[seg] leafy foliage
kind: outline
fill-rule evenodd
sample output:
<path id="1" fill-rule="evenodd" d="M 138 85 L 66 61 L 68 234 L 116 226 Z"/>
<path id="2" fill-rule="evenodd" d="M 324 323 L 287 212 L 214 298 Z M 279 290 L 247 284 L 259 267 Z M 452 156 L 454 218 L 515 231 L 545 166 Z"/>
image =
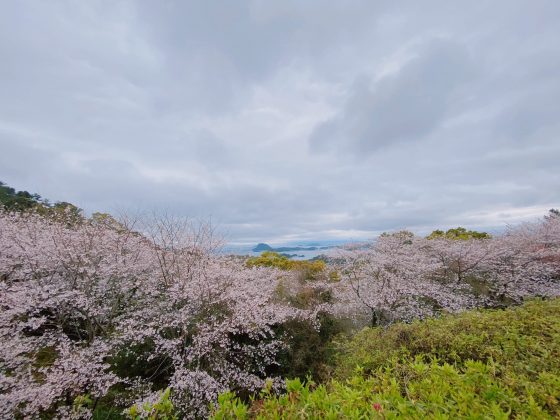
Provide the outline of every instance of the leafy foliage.
<path id="1" fill-rule="evenodd" d="M 26 191 L 17 191 L 13 188 L 0 181 L 0 205 L 10 210 L 27 210 L 44 204 L 42 198 L 37 194 L 32 194 Z"/>
<path id="2" fill-rule="evenodd" d="M 222 395 L 214 415 L 215 419 L 232 418 L 288 419 L 303 418 L 382 418 L 387 419 L 403 417 L 418 418 L 557 418 L 560 414 L 559 392 L 560 388 L 560 299 L 549 301 L 533 301 L 519 308 L 504 311 L 490 310 L 468 312 L 458 316 L 447 316 L 442 319 L 417 322 L 411 325 L 397 324 L 385 330 L 378 328 L 364 330 L 344 346 L 339 362 L 343 364 L 337 371 L 338 378 L 319 386 L 310 380 L 304 384 L 298 379 L 287 382 L 287 393 L 280 396 L 264 394 L 250 405 L 245 405 L 231 394 Z"/>
<path id="3" fill-rule="evenodd" d="M 273 371 L 275 375 L 291 378 L 297 378 L 304 379 L 309 377 L 315 380 L 325 380 L 331 375 L 333 358 L 336 350 L 333 344 L 334 337 L 349 330 L 348 321 L 324 312 L 318 315 L 318 328 L 309 321 L 292 320 L 276 327 L 277 334 L 286 337 L 287 346 L 278 353 L 278 365 Z"/>
<path id="4" fill-rule="evenodd" d="M 326 270 L 326 265 L 324 261 L 320 260 L 309 261 L 307 260 L 293 260 L 284 255 L 271 251 L 266 251 L 256 257 L 251 257 L 247 259 L 246 265 L 249 267 L 270 267 L 282 270 L 291 270 L 303 272 L 303 278 L 309 280 L 314 279 Z"/>
<path id="5" fill-rule="evenodd" d="M 155 401 L 145 401 L 141 404 L 136 404 L 129 408 L 126 415 L 133 420 L 139 420 L 143 419 L 152 420 L 178 420 L 173 404 L 170 399 L 170 394 L 171 390 L 168 388 L 155 397 Z"/>
<path id="6" fill-rule="evenodd" d="M 34 212 L 58 221 L 71 224 L 82 223 L 84 219 L 81 209 L 70 203 L 66 202 L 59 202 L 51 203 L 47 200 L 42 198 L 39 194 L 32 194 L 26 191 L 17 191 L 13 188 L 0 181 L 0 210 L 22 212 Z"/>
<path id="7" fill-rule="evenodd" d="M 480 232 L 472 230 L 468 230 L 462 227 L 456 227 L 458 228 L 453 228 L 446 231 L 439 230 L 435 230 L 429 235 L 426 237 L 429 239 L 443 238 L 457 240 L 482 239 L 490 239 L 491 235 L 485 232 Z"/>

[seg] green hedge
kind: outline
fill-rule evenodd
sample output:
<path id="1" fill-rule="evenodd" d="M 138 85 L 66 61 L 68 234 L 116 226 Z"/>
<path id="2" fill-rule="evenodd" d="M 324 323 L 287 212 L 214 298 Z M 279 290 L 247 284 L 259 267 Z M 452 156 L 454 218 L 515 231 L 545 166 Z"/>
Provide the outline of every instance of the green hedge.
<path id="1" fill-rule="evenodd" d="M 336 378 L 325 384 L 317 386 L 312 382 L 303 385 L 299 379 L 288 381 L 288 392 L 280 397 L 264 393 L 250 405 L 246 405 L 230 394 L 223 395 L 214 414 L 216 419 L 233 418 L 383 418 L 388 419 L 401 417 L 420 418 L 560 418 L 560 299 L 548 301 L 533 301 L 515 309 L 475 311 L 411 324 L 398 324 L 386 329 L 377 328 L 364 330 L 348 342 L 340 344 L 340 352 L 335 373 Z"/>

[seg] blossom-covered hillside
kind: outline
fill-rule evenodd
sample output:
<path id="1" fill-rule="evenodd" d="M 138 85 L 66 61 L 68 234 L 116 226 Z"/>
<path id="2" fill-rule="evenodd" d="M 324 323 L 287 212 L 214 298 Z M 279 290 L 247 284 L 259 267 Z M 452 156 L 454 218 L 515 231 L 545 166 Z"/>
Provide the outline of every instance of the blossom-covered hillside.
<path id="1" fill-rule="evenodd" d="M 73 206 L 52 211 L 0 209 L 0 418 L 161 418 L 166 415 L 182 418 L 205 418 L 221 394 L 227 393 L 248 402 L 266 389 L 272 400 L 287 390 L 291 396 L 297 383 L 285 378 L 311 379 L 327 383 L 348 362 L 337 358 L 337 342 L 367 325 L 377 327 L 476 308 L 503 308 L 522 303 L 529 298 L 550 298 L 560 295 L 560 217 L 554 212 L 537 222 L 514 226 L 501 235 L 434 235 L 424 238 L 405 231 L 382 235 L 377 241 L 333 252 L 328 262 L 292 261 L 275 253 L 249 259 L 215 253 L 220 244 L 212 226 L 170 217 L 155 217 L 149 220 L 116 219 L 104 213 L 86 217 Z M 375 386 L 380 379 L 379 395 L 398 397 L 402 365 L 406 374 L 446 375 L 460 387 L 462 375 L 479 375 L 490 369 L 501 369 L 485 358 L 474 364 L 440 366 L 441 359 L 455 364 L 456 347 L 430 353 L 429 338 L 415 337 L 416 345 L 427 349 L 419 360 L 406 358 L 383 361 L 368 365 L 368 372 L 377 377 L 354 377 L 357 387 Z M 498 372 L 487 391 L 515 395 L 517 387 Z M 391 345 L 391 336 L 377 331 L 366 336 L 378 346 Z M 542 352 L 542 361 L 558 351 L 556 340 L 552 346 L 535 349 L 534 360 Z M 556 390 L 556 372 L 543 370 L 543 380 Z M 497 400 L 496 413 L 511 406 Z M 404 345 L 411 335 L 402 326 Z M 557 334 L 543 327 L 539 334 Z M 420 399 L 445 396 L 426 396 L 418 389 Z M 531 385 L 536 377 L 523 378 Z M 539 402 L 540 409 L 554 413 Z M 520 343 L 527 339 L 521 330 Z M 364 339 L 364 332 L 352 341 Z M 482 334 L 495 334 L 491 328 Z"/>

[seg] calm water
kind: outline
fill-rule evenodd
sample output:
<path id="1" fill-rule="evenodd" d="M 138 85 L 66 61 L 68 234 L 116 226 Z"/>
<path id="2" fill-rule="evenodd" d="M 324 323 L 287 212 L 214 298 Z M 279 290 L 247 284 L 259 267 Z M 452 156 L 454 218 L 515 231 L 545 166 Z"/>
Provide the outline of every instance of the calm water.
<path id="1" fill-rule="evenodd" d="M 326 254 L 333 251 L 338 246 L 340 246 L 347 242 L 322 242 L 319 244 L 314 243 L 312 244 L 304 243 L 306 244 L 288 244 L 274 245 L 273 248 L 288 247 L 308 247 L 315 246 L 319 249 L 313 250 L 297 250 L 281 252 L 289 255 L 296 254 L 296 256 L 290 257 L 295 260 L 305 260 L 310 259 L 322 254 Z M 253 252 L 252 250 L 257 244 L 251 245 L 226 245 L 221 253 L 228 254 L 238 255 L 257 256 L 263 252 Z M 321 249 L 321 248 L 329 247 L 326 249 Z"/>

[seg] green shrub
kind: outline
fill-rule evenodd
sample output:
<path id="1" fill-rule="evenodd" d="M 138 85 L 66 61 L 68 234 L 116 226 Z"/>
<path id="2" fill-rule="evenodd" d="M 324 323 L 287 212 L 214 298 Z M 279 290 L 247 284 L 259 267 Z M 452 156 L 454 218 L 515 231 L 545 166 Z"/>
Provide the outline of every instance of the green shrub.
<path id="1" fill-rule="evenodd" d="M 218 397 L 218 403 L 220 410 L 215 413 L 215 419 L 219 420 L 238 419 L 243 419 L 247 418 L 248 414 L 248 409 L 247 405 L 242 402 L 233 392 L 228 392 L 223 394 Z"/>
<path id="2" fill-rule="evenodd" d="M 265 251 L 260 256 L 248 258 L 246 264 L 249 267 L 260 266 L 277 268 L 283 270 L 296 270 L 302 272 L 304 280 L 312 280 L 321 274 L 325 272 L 326 266 L 325 262 L 321 260 L 316 260 L 312 261 L 308 260 L 290 260 L 287 256 L 271 251 Z"/>
<path id="3" fill-rule="evenodd" d="M 337 335 L 349 329 L 347 322 L 326 313 L 320 313 L 318 317 L 319 327 L 314 326 L 309 320 L 294 320 L 283 323 L 275 328 L 275 333 L 284 337 L 287 345 L 277 356 L 278 366 L 269 372 L 271 376 L 278 376 L 303 379 L 309 376 L 315 380 L 326 380 L 331 375 L 334 355 L 333 338 Z"/>
<path id="4" fill-rule="evenodd" d="M 347 343 L 341 344 L 336 370 L 336 378 L 325 384 L 317 386 L 312 382 L 304 384 L 298 379 L 287 382 L 287 393 L 280 396 L 267 395 L 247 406 L 237 400 L 230 394 L 223 396 L 215 413 L 215 418 L 226 418 L 224 410 L 236 403 L 237 418 L 286 419 L 297 418 L 415 418 L 560 418 L 560 299 L 548 301 L 534 301 L 516 309 L 475 311 L 406 325 L 398 324 L 386 329 L 377 328 L 364 330 Z"/>
<path id="5" fill-rule="evenodd" d="M 339 344 L 340 355 L 336 363 L 336 377 L 343 379 L 349 377 L 357 365 L 362 366 L 367 374 L 381 366 L 389 359 L 394 358 L 423 356 L 427 360 L 435 357 L 440 361 L 459 365 L 468 360 L 486 361 L 491 359 L 503 366 L 511 367 L 519 371 L 551 368 L 560 371 L 560 358 L 555 357 L 560 353 L 560 299 L 546 301 L 532 301 L 520 307 L 514 307 L 504 310 L 475 310 L 456 315 L 448 315 L 438 319 L 430 319 L 406 324 L 400 323 L 388 328 L 367 328 L 355 335 L 352 340 Z"/>
<path id="6" fill-rule="evenodd" d="M 173 367 L 170 360 L 159 355 L 155 354 L 155 344 L 150 339 L 142 343 L 130 343 L 124 346 L 115 354 L 109 357 L 107 361 L 111 364 L 112 372 L 121 378 L 132 378 L 136 377 L 145 378 L 149 378 L 156 389 L 163 389 L 167 387 L 169 378 L 173 373 Z"/>
<path id="7" fill-rule="evenodd" d="M 133 420 L 139 420 L 143 419 L 154 420 L 177 420 L 178 418 L 175 414 L 173 405 L 170 399 L 170 388 L 168 388 L 160 394 L 158 401 L 154 402 L 155 403 L 146 402 L 141 405 L 135 404 L 127 410 L 127 417 Z"/>

